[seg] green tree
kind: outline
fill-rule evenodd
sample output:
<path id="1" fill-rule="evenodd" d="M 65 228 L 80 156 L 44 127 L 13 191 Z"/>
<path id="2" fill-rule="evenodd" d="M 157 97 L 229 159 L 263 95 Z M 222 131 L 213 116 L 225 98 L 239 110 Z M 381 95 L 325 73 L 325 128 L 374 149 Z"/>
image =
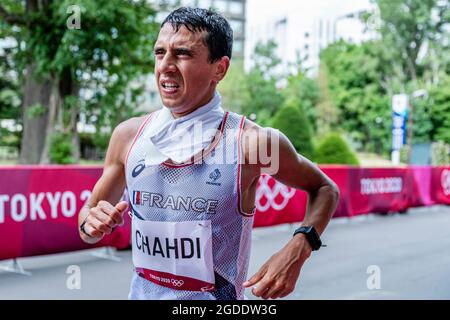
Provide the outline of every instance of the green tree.
<path id="1" fill-rule="evenodd" d="M 220 82 L 218 86 L 218 90 L 222 97 L 222 104 L 225 109 L 240 113 L 245 107 L 245 106 L 250 100 L 247 81 L 247 76 L 244 71 L 243 61 L 238 60 L 232 62 L 230 67 L 225 78 Z"/>
<path id="2" fill-rule="evenodd" d="M 341 128 L 348 132 L 352 140 L 356 142 L 364 150 L 381 154 L 388 154 L 391 146 L 390 135 L 392 122 L 391 117 L 391 105 L 389 95 L 387 94 L 384 80 L 386 72 L 380 52 L 380 42 L 376 41 L 365 42 L 360 45 L 352 44 L 341 41 L 327 47 L 321 54 L 321 66 L 326 77 L 331 99 L 338 109 L 339 116 L 338 123 Z M 326 118 L 326 113 L 321 116 Z"/>
<path id="3" fill-rule="evenodd" d="M 21 113 L 21 101 L 20 82 L 21 74 L 15 70 L 13 58 L 15 52 L 10 47 L 14 45 L 9 38 L 12 31 L 0 18 L 0 39 L 7 39 L 9 40 L 4 40 L 0 47 L 0 121 L 7 119 L 16 121 L 16 126 L 21 126 L 21 121 L 19 121 Z M 10 131 L 8 128 L 0 127 L 0 146 L 5 146 L 14 147 L 19 151 L 21 135 L 21 131 Z"/>
<path id="4" fill-rule="evenodd" d="M 432 129 L 431 134 L 433 141 L 442 141 L 450 145 L 450 77 L 448 77 L 438 85 L 430 90 L 430 96 Z"/>
<path id="5" fill-rule="evenodd" d="M 261 72 L 267 79 L 273 80 L 278 77 L 277 71 L 277 67 L 280 65 L 281 61 L 279 57 L 277 57 L 275 52 L 278 46 L 275 40 L 270 40 L 265 43 L 260 42 L 256 44 L 252 58 L 254 63 L 254 68 Z"/>
<path id="6" fill-rule="evenodd" d="M 283 95 L 285 100 L 292 100 L 297 101 L 301 104 L 303 109 L 307 116 L 308 121 L 311 125 L 311 127 L 315 132 L 317 128 L 316 123 L 316 105 L 318 104 L 320 96 L 320 90 L 317 81 L 309 77 L 304 73 L 300 70 L 295 74 L 293 74 L 288 77 L 288 84 L 283 91 Z"/>
<path id="7" fill-rule="evenodd" d="M 427 98 L 420 98 L 416 99 L 411 99 L 410 103 L 414 104 L 413 125 L 413 143 L 418 143 L 431 142 L 432 140 L 433 123 L 432 120 L 432 105 L 431 99 Z"/>
<path id="8" fill-rule="evenodd" d="M 400 76 L 402 81 L 407 84 L 410 81 L 416 82 L 423 74 L 424 70 L 423 59 L 421 59 L 419 53 L 425 48 L 427 54 L 436 49 L 438 54 L 442 47 L 441 45 L 433 46 L 442 42 L 444 36 L 445 37 L 446 29 L 450 21 L 450 5 L 448 0 L 372 0 L 378 7 L 381 21 L 380 30 L 382 37 L 384 51 L 388 55 L 388 59 L 392 65 L 392 69 L 399 71 L 396 76 Z"/>
<path id="9" fill-rule="evenodd" d="M 73 146 L 71 143 L 71 139 L 70 135 L 66 134 L 57 133 L 53 135 L 49 152 L 51 162 L 59 164 L 71 164 L 75 162 L 72 156 L 73 152 Z"/>
<path id="10" fill-rule="evenodd" d="M 429 87 L 430 82 L 435 86 L 445 74 L 449 66 L 448 50 L 449 46 L 450 2 L 446 0 L 374 0 L 379 12 L 381 41 L 386 64 L 391 70 L 385 75 L 392 93 L 406 93 L 410 95 L 417 90 Z M 432 128 L 430 118 L 425 101 L 416 101 L 412 100 L 410 106 L 409 114 L 410 118 L 407 142 L 410 146 L 414 142 L 430 141 Z"/>
<path id="11" fill-rule="evenodd" d="M 130 114 L 136 106 L 133 96 L 137 91 L 128 92 L 129 84 L 140 76 L 151 71 L 153 67 L 151 52 L 153 43 L 157 33 L 157 25 L 154 21 L 155 11 L 143 0 L 27 0 L 21 1 L 3 0 L 0 6 L 0 24 L 8 30 L 9 36 L 15 39 L 14 60 L 16 70 L 24 70 L 22 85 L 24 89 L 22 105 L 23 113 L 23 135 L 20 162 L 25 163 L 44 163 L 50 161 L 49 152 L 53 135 L 59 132 L 70 133 L 73 145 L 78 146 L 77 120 L 81 111 L 95 115 L 97 120 L 102 119 L 109 125 L 114 125 L 122 116 Z"/>
<path id="12" fill-rule="evenodd" d="M 277 87 L 277 82 L 279 78 L 276 73 L 276 69 L 280 62 L 279 58 L 275 56 L 276 42 L 270 41 L 264 44 L 257 43 L 253 57 L 254 65 L 246 77 L 245 83 L 248 90 L 248 101 L 242 107 L 242 111 L 245 115 L 249 116 L 253 114 L 256 115 L 256 122 L 263 126 L 270 125 L 270 120 L 283 103 L 283 97 L 280 91 Z"/>
<path id="13" fill-rule="evenodd" d="M 337 133 L 329 133 L 319 145 L 316 150 L 316 162 L 320 164 L 339 164 L 356 165 L 360 165 L 357 158 L 343 138 Z"/>
<path id="14" fill-rule="evenodd" d="M 272 123 L 272 127 L 277 129 L 284 133 L 292 143 L 298 152 L 309 159 L 314 159 L 314 149 L 312 141 L 310 122 L 299 101 L 292 99 L 285 102 L 283 106 L 278 110 L 273 119 Z"/>
<path id="15" fill-rule="evenodd" d="M 443 102 L 446 98 L 444 81 L 450 65 L 448 56 L 450 11 L 448 1 L 428 0 L 373 0 L 378 9 L 371 17 L 378 21 L 379 39 L 365 42 L 358 45 L 341 41 L 333 44 L 321 52 L 321 85 L 322 96 L 328 102 L 325 109 L 320 102 L 317 108 L 317 120 L 320 128 L 324 124 L 332 130 L 334 122 L 328 123 L 333 117 L 333 104 L 338 108 L 338 126 L 348 132 L 352 142 L 356 142 L 358 147 L 367 151 L 388 154 L 391 146 L 391 98 L 393 94 L 404 93 L 411 95 L 418 89 L 427 89 L 430 93 L 430 98 L 411 99 L 410 117 L 413 121 L 411 141 L 420 142 L 430 141 L 436 136 L 443 138 L 448 127 L 445 123 L 447 107 Z"/>
<path id="16" fill-rule="evenodd" d="M 326 66 L 322 63 L 319 68 L 319 72 L 317 80 L 320 92 L 319 100 L 315 106 L 316 126 L 317 130 L 316 131 L 318 136 L 324 136 L 330 132 L 337 129 L 338 125 L 339 117 L 339 110 L 337 107 L 330 91 L 328 75 L 326 71 Z"/>
<path id="17" fill-rule="evenodd" d="M 0 54 L 0 119 L 18 119 L 20 116 L 20 106 L 21 100 L 19 88 L 19 82 L 11 61 L 11 55 L 8 53 L 9 49 L 5 47 Z"/>

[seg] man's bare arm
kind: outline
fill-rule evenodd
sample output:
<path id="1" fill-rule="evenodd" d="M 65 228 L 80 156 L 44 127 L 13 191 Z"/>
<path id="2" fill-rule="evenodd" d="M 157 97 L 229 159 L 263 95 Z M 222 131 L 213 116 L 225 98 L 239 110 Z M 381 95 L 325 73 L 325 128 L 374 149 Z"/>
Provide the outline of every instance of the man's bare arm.
<path id="1" fill-rule="evenodd" d="M 83 241 L 93 244 L 101 240 L 105 234 L 110 234 L 113 228 L 119 225 L 123 224 L 123 216 L 124 212 L 127 207 L 127 203 L 123 201 L 118 203 L 123 193 L 126 184 L 124 166 L 126 153 L 137 130 L 143 118 L 133 118 L 118 125 L 113 132 L 109 144 L 105 159 L 104 169 L 102 175 L 95 185 L 92 192 L 91 196 L 84 207 L 80 211 L 78 218 L 78 223 L 79 227 L 86 219 L 85 229 L 89 236 L 80 230 L 80 236 Z"/>
<path id="2" fill-rule="evenodd" d="M 302 224 L 309 226 L 314 226 L 320 234 L 323 233 L 335 210 L 339 199 L 339 190 L 335 183 L 328 177 L 314 164 L 309 160 L 296 152 L 296 150 L 286 136 L 280 132 L 278 133 L 279 141 L 279 148 L 280 160 L 278 172 L 272 176 L 278 181 L 288 186 L 306 191 L 309 196 L 309 206 Z"/>
<path id="3" fill-rule="evenodd" d="M 254 143 L 257 136 L 259 142 L 250 144 L 249 152 L 258 152 L 262 149 L 271 149 L 270 162 L 259 161 L 258 165 L 260 172 L 269 167 L 277 169 L 270 174 L 278 181 L 294 188 L 307 191 L 310 197 L 310 207 L 305 216 L 303 225 L 312 225 L 322 234 L 332 216 L 337 205 L 339 194 L 337 186 L 316 166 L 312 162 L 298 154 L 286 136 L 279 131 L 271 129 L 255 128 L 250 135 Z M 254 295 L 266 299 L 270 298 L 274 299 L 286 296 L 293 291 L 304 263 L 310 256 L 312 250 L 304 234 L 297 234 L 279 251 L 272 256 L 243 286 L 249 287 L 256 285 L 252 290 Z M 254 146 L 257 146 L 257 151 Z"/>

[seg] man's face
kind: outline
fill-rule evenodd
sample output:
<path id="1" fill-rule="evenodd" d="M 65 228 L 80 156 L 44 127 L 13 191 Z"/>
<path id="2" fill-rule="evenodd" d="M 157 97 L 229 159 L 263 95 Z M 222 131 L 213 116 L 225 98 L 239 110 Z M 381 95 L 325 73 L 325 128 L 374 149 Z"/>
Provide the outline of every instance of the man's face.
<path id="1" fill-rule="evenodd" d="M 212 99 L 217 82 L 222 78 L 218 64 L 224 64 L 222 60 L 211 64 L 208 59 L 209 55 L 209 50 L 203 40 L 205 36 L 205 32 L 197 32 L 193 33 L 183 26 L 176 33 L 170 23 L 166 23 L 161 29 L 154 48 L 155 56 L 155 69 L 156 79 L 159 91 L 163 104 L 171 110 L 176 115 L 181 116 L 189 113 L 199 107 L 207 103 Z"/>

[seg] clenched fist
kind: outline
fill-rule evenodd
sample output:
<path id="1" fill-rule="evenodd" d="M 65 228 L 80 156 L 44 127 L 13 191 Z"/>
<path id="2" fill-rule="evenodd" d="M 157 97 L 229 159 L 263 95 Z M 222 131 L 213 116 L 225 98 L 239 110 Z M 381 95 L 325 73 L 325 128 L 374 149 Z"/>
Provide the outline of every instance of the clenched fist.
<path id="1" fill-rule="evenodd" d="M 116 226 L 121 226 L 124 222 L 123 215 L 127 208 L 129 204 L 125 201 L 118 202 L 114 207 L 111 203 L 102 200 L 98 202 L 97 206 L 90 208 L 87 216 L 84 221 L 82 225 L 82 230 L 88 237 L 93 238 L 99 240 L 106 234 L 110 234 Z"/>

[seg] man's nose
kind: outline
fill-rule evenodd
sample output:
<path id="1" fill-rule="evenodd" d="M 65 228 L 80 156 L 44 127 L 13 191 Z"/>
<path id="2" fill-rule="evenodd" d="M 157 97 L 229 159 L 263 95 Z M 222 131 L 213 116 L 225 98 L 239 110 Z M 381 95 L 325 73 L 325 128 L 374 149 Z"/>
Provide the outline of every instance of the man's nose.
<path id="1" fill-rule="evenodd" d="M 160 73 L 176 72 L 176 67 L 172 55 L 168 53 L 166 53 L 162 59 L 156 62 L 157 71 Z"/>

